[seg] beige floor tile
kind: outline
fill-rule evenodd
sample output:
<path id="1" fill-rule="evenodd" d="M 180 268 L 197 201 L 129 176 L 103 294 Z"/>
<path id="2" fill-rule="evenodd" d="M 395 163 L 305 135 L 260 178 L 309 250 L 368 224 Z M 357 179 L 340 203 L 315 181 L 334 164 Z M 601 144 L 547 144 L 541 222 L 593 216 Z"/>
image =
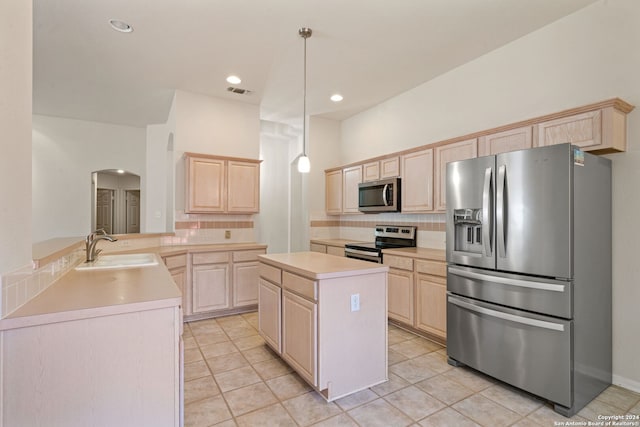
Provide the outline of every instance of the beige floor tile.
<path id="1" fill-rule="evenodd" d="M 217 332 L 207 332 L 200 334 L 194 336 L 197 342 L 201 346 L 225 342 L 229 342 L 230 340 L 228 336 L 221 330 Z"/>
<path id="2" fill-rule="evenodd" d="M 632 408 L 627 412 L 630 414 L 639 415 L 640 417 L 640 403 L 638 403 Z"/>
<path id="3" fill-rule="evenodd" d="M 277 399 L 265 384 L 261 382 L 256 384 L 251 385 L 238 389 L 223 393 L 223 395 L 229 406 L 233 415 L 237 417 L 255 410 L 269 406 L 277 402 Z"/>
<path id="4" fill-rule="evenodd" d="M 302 394 L 312 390 L 312 389 L 297 373 L 291 373 L 267 380 L 266 383 L 275 395 L 282 401 L 283 401 Z"/>
<path id="5" fill-rule="evenodd" d="M 277 354 L 273 352 L 270 348 L 265 345 L 260 346 L 252 348 L 247 350 L 243 350 L 242 353 L 247 360 L 251 363 L 255 363 L 276 358 Z"/>
<path id="6" fill-rule="evenodd" d="M 577 415 L 588 420 L 594 421 L 602 421 L 598 419 L 599 416 L 608 415 L 620 415 L 627 412 L 597 399 L 592 400 L 592 401 L 579 411 Z"/>
<path id="7" fill-rule="evenodd" d="M 183 335 L 182 333 L 183 338 L 192 337 L 193 335 L 188 323 L 184 323 L 183 326 Z"/>
<path id="8" fill-rule="evenodd" d="M 189 403 L 209 397 L 220 395 L 220 390 L 211 376 L 207 376 L 189 381 L 185 381 L 184 386 L 184 402 Z"/>
<path id="9" fill-rule="evenodd" d="M 501 406 L 489 399 L 478 394 L 476 394 L 453 405 L 452 408 L 481 425 L 487 427 L 495 427 L 508 426 L 518 421 L 522 416 Z"/>
<path id="10" fill-rule="evenodd" d="M 285 362 L 278 358 L 276 358 L 252 364 L 254 368 L 263 379 L 266 380 L 287 374 L 288 373 L 292 372 L 292 370 Z"/>
<path id="11" fill-rule="evenodd" d="M 190 363 L 184 363 L 184 380 L 187 381 L 211 375 L 211 373 L 205 361 L 203 360 Z"/>
<path id="12" fill-rule="evenodd" d="M 419 425 L 423 427 L 441 427 L 445 426 L 466 427 L 480 427 L 479 425 L 460 413 L 450 408 L 444 408 L 444 409 L 429 416 L 419 422 Z"/>
<path id="13" fill-rule="evenodd" d="M 615 385 L 612 385 L 602 392 L 596 399 L 614 407 L 618 408 L 625 412 L 625 413 L 640 401 L 640 394 L 631 391 Z"/>
<path id="14" fill-rule="evenodd" d="M 217 356 L 239 352 L 235 345 L 230 341 L 229 341 L 212 344 L 204 345 L 200 344 L 200 349 L 205 359 L 208 359 Z"/>
<path id="15" fill-rule="evenodd" d="M 411 425 L 413 420 L 383 399 L 378 399 L 347 412 L 356 422 L 362 426 L 371 427 L 390 427 L 388 426 L 399 427 Z"/>
<path id="16" fill-rule="evenodd" d="M 429 368 L 415 359 L 411 359 L 406 361 L 398 363 L 389 367 L 389 371 L 401 377 L 412 384 L 434 376 L 438 374 L 437 372 Z"/>
<path id="17" fill-rule="evenodd" d="M 551 408 L 550 404 L 545 404 L 540 408 L 529 415 L 526 418 L 540 425 L 545 426 L 553 426 L 555 422 L 560 422 L 564 424 L 569 420 L 574 421 L 582 421 L 587 422 L 587 420 L 577 415 L 575 415 L 569 419 L 557 413 Z"/>
<path id="18" fill-rule="evenodd" d="M 542 427 L 538 424 L 533 421 L 529 418 L 523 418 L 517 422 L 510 427 Z M 548 424 L 548 426 L 554 426 L 553 422 L 552 424 Z"/>
<path id="19" fill-rule="evenodd" d="M 482 395 L 507 408 L 517 413 L 522 416 L 526 416 L 539 408 L 543 405 L 543 401 L 507 385 L 501 384 L 496 384 L 480 392 Z"/>
<path id="20" fill-rule="evenodd" d="M 457 382 L 442 375 L 438 375 L 436 376 L 416 383 L 416 386 L 448 405 L 451 405 L 472 395 L 474 391 Z"/>
<path id="21" fill-rule="evenodd" d="M 215 319 L 210 319 L 206 320 L 194 322 L 191 322 L 190 325 L 191 331 L 194 336 L 202 335 L 212 333 L 218 333 L 222 332 L 222 328 L 218 325 Z"/>
<path id="22" fill-rule="evenodd" d="M 282 402 L 285 408 L 298 424 L 304 426 L 308 426 L 328 418 L 338 415 L 341 411 L 339 407 L 334 403 L 327 402 L 316 392 L 312 391 Z"/>
<path id="23" fill-rule="evenodd" d="M 333 417 L 322 421 L 313 425 L 313 427 L 358 427 L 358 424 L 346 414 L 343 413 Z"/>
<path id="24" fill-rule="evenodd" d="M 260 378 L 251 366 L 246 366 L 237 369 L 219 373 L 214 375 L 214 377 L 221 391 L 226 392 L 263 381 Z"/>
<path id="25" fill-rule="evenodd" d="M 213 425 L 213 427 L 237 427 L 237 426 L 236 422 L 232 419 L 228 419 L 230 420 L 223 421 L 219 423 Z"/>
<path id="26" fill-rule="evenodd" d="M 233 340 L 254 335 L 258 335 L 257 330 L 247 323 L 247 324 L 243 326 L 223 327 L 225 333 Z"/>
<path id="27" fill-rule="evenodd" d="M 184 405 L 184 423 L 185 427 L 208 427 L 232 418 L 232 416 L 228 409 L 222 396 L 216 396 Z"/>
<path id="28" fill-rule="evenodd" d="M 249 325 L 247 321 L 242 315 L 233 315 L 229 316 L 220 317 L 216 318 L 216 323 L 222 327 L 225 328 L 241 327 Z"/>
<path id="29" fill-rule="evenodd" d="M 388 381 L 370 388 L 370 389 L 380 396 L 384 396 L 398 390 L 406 387 L 410 385 L 410 383 L 401 377 L 390 372 L 388 375 Z"/>
<path id="30" fill-rule="evenodd" d="M 193 349 L 198 347 L 198 345 L 194 337 L 192 336 L 188 337 L 183 337 L 183 343 L 184 349 Z"/>
<path id="31" fill-rule="evenodd" d="M 408 340 L 416 338 L 416 335 L 403 329 L 396 327 L 390 327 L 389 330 L 388 334 L 390 334 L 402 337 L 406 340 Z"/>
<path id="32" fill-rule="evenodd" d="M 388 334 L 388 345 L 389 347 L 396 344 L 406 341 L 409 339 L 406 335 L 401 333 L 397 333 L 394 331 L 390 331 Z"/>
<path id="33" fill-rule="evenodd" d="M 421 419 L 444 408 L 446 405 L 433 397 L 414 386 L 411 386 L 383 397 L 388 402 L 416 421 Z"/>
<path id="34" fill-rule="evenodd" d="M 441 349 L 441 346 L 422 338 L 416 338 L 408 340 L 390 346 L 391 349 L 399 353 L 404 355 L 409 358 L 415 358 L 415 357 Z"/>
<path id="35" fill-rule="evenodd" d="M 473 391 L 478 392 L 483 390 L 495 384 L 495 380 L 491 379 L 491 378 L 480 373 L 467 368 L 455 368 L 448 371 L 443 374 L 449 378 L 460 383 Z"/>
<path id="36" fill-rule="evenodd" d="M 251 335 L 251 336 L 239 338 L 232 341 L 239 350 L 247 350 L 256 347 L 262 346 L 266 343 L 260 335 Z"/>
<path id="37" fill-rule="evenodd" d="M 388 349 L 387 355 L 388 365 L 389 366 L 405 361 L 409 359 L 408 357 L 391 349 Z"/>
<path id="38" fill-rule="evenodd" d="M 413 359 L 418 363 L 419 363 L 423 366 L 440 374 L 448 371 L 454 369 L 454 367 L 448 364 L 445 357 L 443 359 L 442 355 L 434 352 L 419 356 Z"/>
<path id="39" fill-rule="evenodd" d="M 356 407 L 377 399 L 379 396 L 375 393 L 369 389 L 364 390 L 360 391 L 339 399 L 335 401 L 338 406 L 344 411 L 348 411 Z"/>
<path id="40" fill-rule="evenodd" d="M 184 363 L 190 363 L 198 361 L 203 359 L 202 355 L 198 347 L 193 349 L 184 349 Z"/>
<path id="41" fill-rule="evenodd" d="M 218 356 L 206 359 L 206 363 L 207 363 L 212 373 L 215 374 L 226 371 L 239 368 L 245 366 L 249 364 L 240 353 L 225 354 L 227 355 Z"/>
<path id="42" fill-rule="evenodd" d="M 274 426 L 285 427 L 289 426 L 296 427 L 296 423 L 287 412 L 280 403 L 277 403 L 241 416 L 237 418 L 237 425 L 241 427 L 245 426 L 250 427 L 270 427 Z"/>

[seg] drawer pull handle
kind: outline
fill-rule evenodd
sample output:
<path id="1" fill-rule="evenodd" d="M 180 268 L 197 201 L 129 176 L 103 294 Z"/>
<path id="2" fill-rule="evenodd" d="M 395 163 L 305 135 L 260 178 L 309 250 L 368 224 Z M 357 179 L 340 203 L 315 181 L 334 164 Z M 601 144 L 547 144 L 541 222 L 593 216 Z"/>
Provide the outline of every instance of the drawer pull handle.
<path id="1" fill-rule="evenodd" d="M 483 280 L 506 285 L 521 287 L 558 292 L 565 292 L 565 285 L 540 282 L 536 282 L 510 278 L 496 276 L 463 270 L 456 268 L 450 267 L 448 271 L 452 274 L 455 275 L 472 279 Z"/>

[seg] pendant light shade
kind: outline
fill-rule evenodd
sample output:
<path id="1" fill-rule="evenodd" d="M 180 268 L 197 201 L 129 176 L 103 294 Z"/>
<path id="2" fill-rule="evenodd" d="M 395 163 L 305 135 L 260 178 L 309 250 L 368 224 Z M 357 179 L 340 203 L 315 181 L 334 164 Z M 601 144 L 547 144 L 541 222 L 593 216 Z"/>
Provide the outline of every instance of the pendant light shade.
<path id="1" fill-rule="evenodd" d="M 306 44 L 307 38 L 311 37 L 313 31 L 309 28 L 304 27 L 299 29 L 298 33 L 304 40 L 304 51 L 303 92 L 303 154 L 299 157 L 297 166 L 300 173 L 308 173 L 310 170 L 310 161 L 306 154 L 306 67 L 307 63 L 306 56 Z"/>

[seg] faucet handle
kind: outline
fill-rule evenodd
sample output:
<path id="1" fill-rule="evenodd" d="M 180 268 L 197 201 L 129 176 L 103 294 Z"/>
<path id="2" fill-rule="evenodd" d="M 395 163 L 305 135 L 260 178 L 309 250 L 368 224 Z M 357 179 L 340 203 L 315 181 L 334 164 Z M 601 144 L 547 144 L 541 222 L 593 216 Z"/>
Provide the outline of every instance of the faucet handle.
<path id="1" fill-rule="evenodd" d="M 107 235 L 107 233 L 104 228 L 100 228 L 100 229 L 95 230 L 93 234 L 98 235 Z"/>

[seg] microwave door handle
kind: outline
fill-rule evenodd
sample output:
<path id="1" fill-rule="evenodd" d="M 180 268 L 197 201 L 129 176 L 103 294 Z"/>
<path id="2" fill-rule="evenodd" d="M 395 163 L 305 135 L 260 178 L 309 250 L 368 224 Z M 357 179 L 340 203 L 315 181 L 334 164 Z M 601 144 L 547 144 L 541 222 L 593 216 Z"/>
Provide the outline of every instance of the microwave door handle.
<path id="1" fill-rule="evenodd" d="M 485 254 L 488 257 L 492 256 L 492 240 L 491 242 L 492 234 L 492 225 L 491 200 L 493 195 L 492 192 L 492 180 L 493 168 L 486 168 L 485 172 L 483 194 L 482 219 L 483 238 Z"/>
<path id="2" fill-rule="evenodd" d="M 390 184 L 385 184 L 383 190 L 383 198 L 384 206 L 389 206 L 387 198 L 387 192 L 389 185 Z"/>
<path id="3" fill-rule="evenodd" d="M 501 165 L 498 170 L 497 194 L 496 199 L 496 216 L 497 238 L 498 253 L 501 258 L 506 258 L 506 228 L 507 224 L 506 209 L 505 185 L 506 177 L 506 165 Z"/>

